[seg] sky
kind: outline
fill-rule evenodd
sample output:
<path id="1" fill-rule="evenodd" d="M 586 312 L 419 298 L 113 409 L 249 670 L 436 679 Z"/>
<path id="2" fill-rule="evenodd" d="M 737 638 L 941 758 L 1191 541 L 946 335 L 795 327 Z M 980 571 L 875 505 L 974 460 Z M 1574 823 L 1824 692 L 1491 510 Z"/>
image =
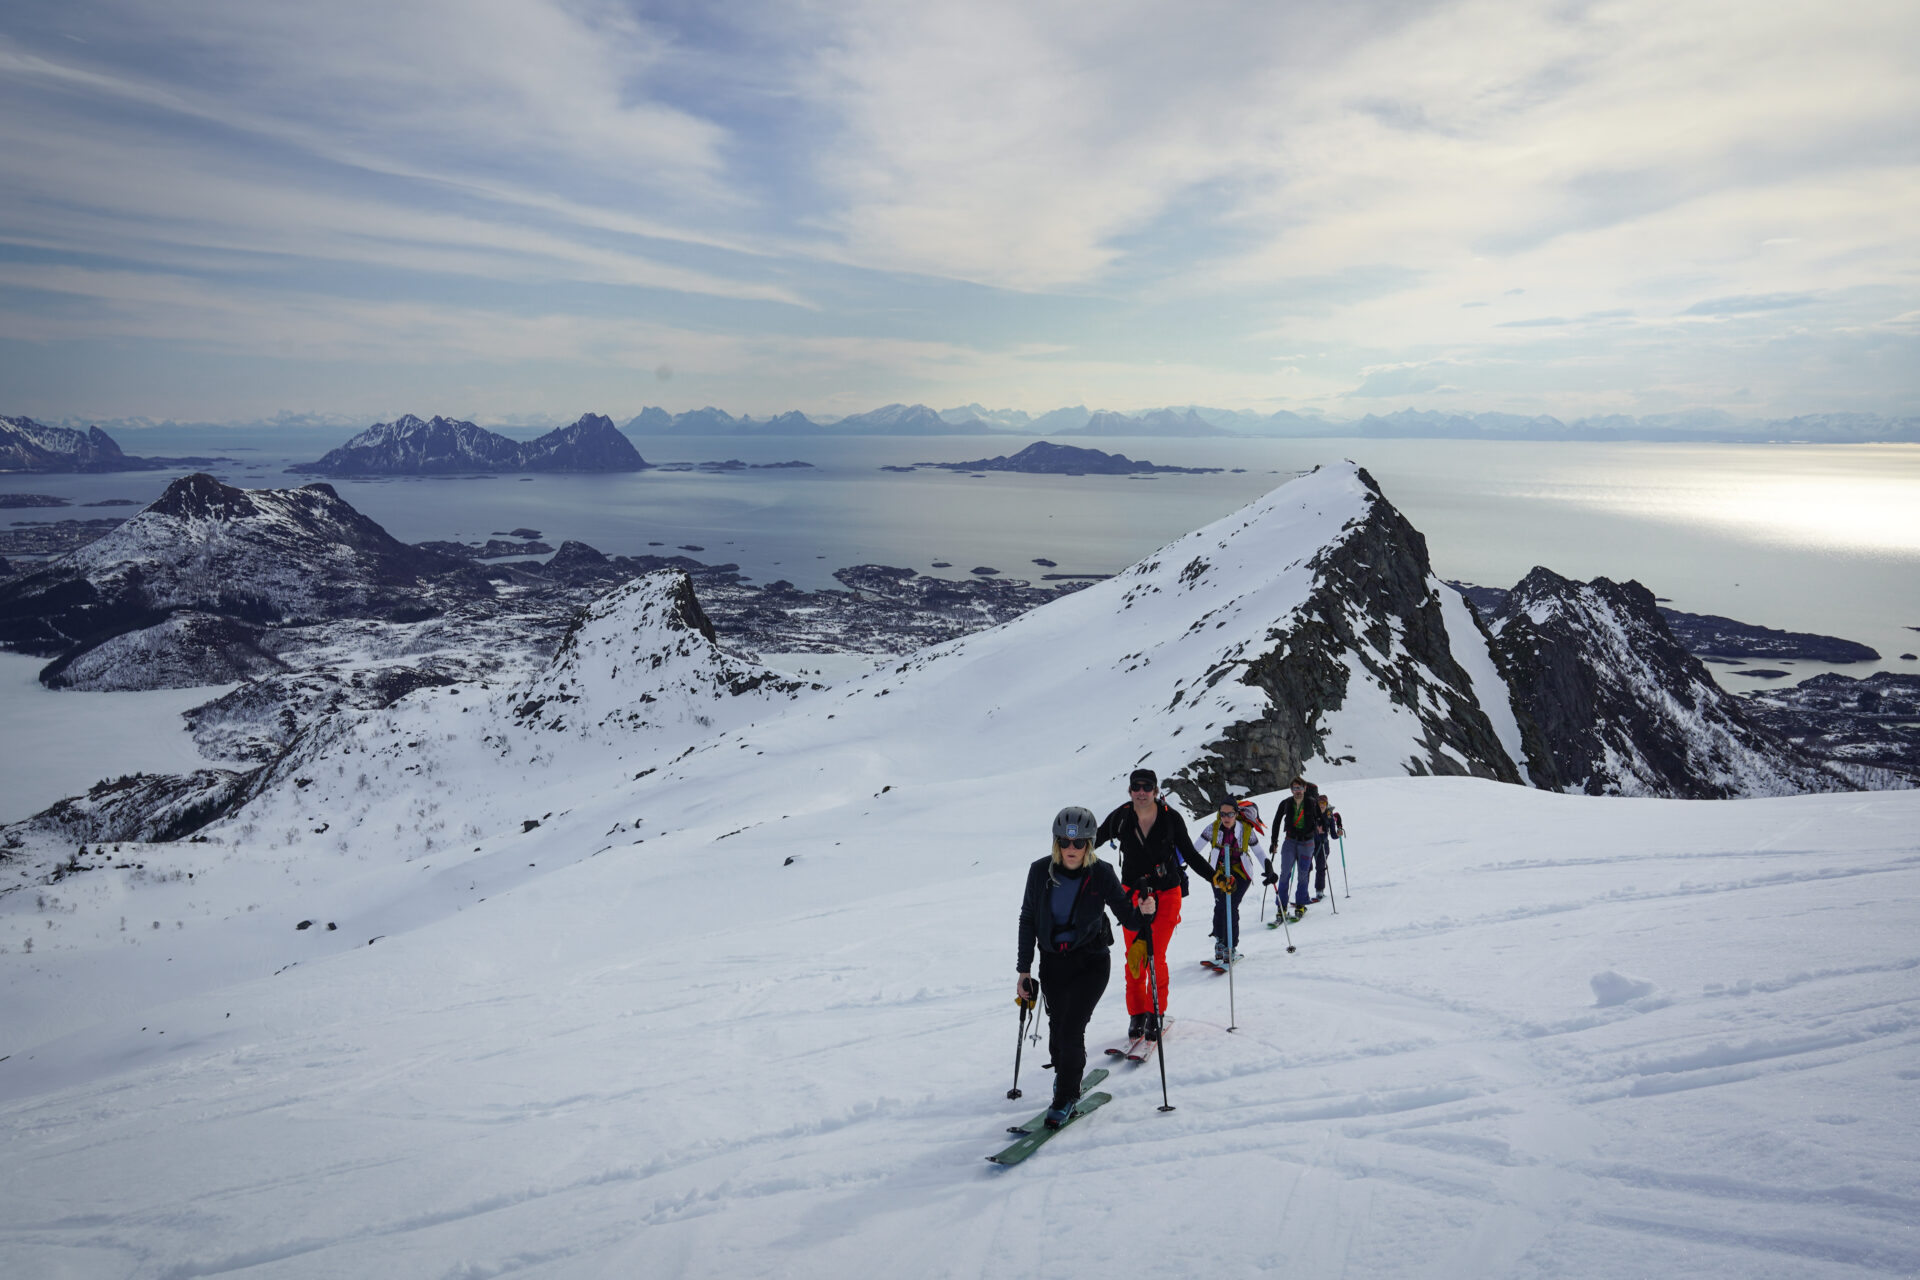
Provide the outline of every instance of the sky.
<path id="1" fill-rule="evenodd" d="M 0 411 L 49 419 L 258 421 L 291 414 L 362 423 L 411 411 L 506 424 L 716 404 L 735 413 L 854 413 L 889 402 L 1137 409 L 1187 403 L 1349 418 L 1407 408 L 1583 415 L 1717 409 L 1744 417 L 1920 411 L 1920 10 L 1911 0 L 1339 3 L 671 4 L 480 0 L 265 5 L 214 0 L 10 0 L 0 18 Z"/>

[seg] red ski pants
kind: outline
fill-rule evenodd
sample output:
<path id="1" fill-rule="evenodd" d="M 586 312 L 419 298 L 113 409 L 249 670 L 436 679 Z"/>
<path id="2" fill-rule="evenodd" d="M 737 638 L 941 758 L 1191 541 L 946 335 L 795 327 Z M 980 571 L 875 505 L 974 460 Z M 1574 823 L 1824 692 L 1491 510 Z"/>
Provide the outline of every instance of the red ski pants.
<path id="1" fill-rule="evenodd" d="M 1126 984 L 1126 1002 L 1129 1015 L 1150 1012 L 1164 1012 L 1167 1007 L 1169 978 L 1167 964 L 1167 948 L 1172 934 L 1180 920 L 1183 894 L 1176 888 L 1157 893 L 1157 909 L 1150 928 L 1154 972 L 1151 976 L 1157 985 L 1159 1004 L 1156 1011 L 1149 986 L 1149 975 L 1144 966 L 1139 974 L 1128 973 Z M 1137 935 L 1132 931 L 1123 929 L 1123 935 L 1129 948 Z M 1142 895 L 1136 891 L 1133 898 L 1137 906 Z"/>

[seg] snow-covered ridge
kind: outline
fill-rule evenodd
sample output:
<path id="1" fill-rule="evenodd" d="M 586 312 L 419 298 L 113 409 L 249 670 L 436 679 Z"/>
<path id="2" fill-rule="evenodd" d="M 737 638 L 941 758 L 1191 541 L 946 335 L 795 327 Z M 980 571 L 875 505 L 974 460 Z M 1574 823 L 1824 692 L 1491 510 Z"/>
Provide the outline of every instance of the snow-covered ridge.
<path id="1" fill-rule="evenodd" d="M 1297 479 L 1223 520 L 1176 540 L 1116 577 L 987 630 L 929 649 L 732 734 L 709 740 L 644 784 L 641 794 L 678 795 L 682 780 L 697 792 L 724 779 L 747 750 L 790 762 L 774 784 L 772 806 L 805 813 L 855 794 L 920 787 L 1029 790 L 1049 779 L 1070 794 L 1103 795 L 1137 763 L 1153 764 L 1188 803 L 1209 803 L 1216 794 L 1269 791 L 1302 768 L 1318 779 L 1448 772 L 1518 780 L 1467 674 L 1447 654 L 1438 583 L 1414 568 L 1411 625 L 1379 599 L 1336 597 L 1391 510 L 1359 468 L 1344 463 Z"/>
<path id="2" fill-rule="evenodd" d="M 644 575 L 609 593 L 583 612 L 549 663 L 525 681 L 495 688 L 458 684 L 418 688 L 387 708 L 341 714 L 300 740 L 254 782 L 246 805 L 207 834 L 223 839 L 261 828 L 284 832 L 285 843 L 348 852 L 357 847 L 361 832 L 381 831 L 381 858 L 399 861 L 444 847 L 448 841 L 496 836 L 528 820 L 550 817 L 555 797 L 580 786 L 617 795 L 689 746 L 781 708 L 812 687 L 721 649 L 683 571 L 667 570 Z"/>

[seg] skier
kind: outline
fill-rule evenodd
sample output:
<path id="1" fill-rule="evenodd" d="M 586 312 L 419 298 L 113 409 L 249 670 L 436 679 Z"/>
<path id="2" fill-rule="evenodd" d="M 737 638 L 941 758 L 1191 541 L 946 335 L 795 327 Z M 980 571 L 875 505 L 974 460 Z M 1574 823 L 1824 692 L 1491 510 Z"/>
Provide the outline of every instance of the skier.
<path id="1" fill-rule="evenodd" d="M 1316 903 L 1322 900 L 1327 890 L 1329 874 L 1328 869 L 1332 840 L 1343 835 L 1343 826 L 1338 811 L 1332 808 L 1329 797 L 1322 793 L 1317 796 L 1317 805 L 1319 820 L 1314 839 L 1315 882 L 1313 895 L 1310 901 Z"/>
<path id="2" fill-rule="evenodd" d="M 1129 962 L 1126 990 L 1130 1039 L 1157 1040 L 1168 997 L 1166 953 L 1172 932 L 1179 923 L 1186 886 L 1185 866 L 1190 864 L 1212 883 L 1217 875 L 1195 848 L 1182 817 L 1160 799 L 1157 775 L 1151 768 L 1135 768 L 1129 778 L 1130 802 L 1117 807 L 1100 823 L 1095 844 L 1117 841 L 1120 849 L 1120 881 L 1137 903 L 1157 899 L 1159 905 L 1150 930 L 1153 975 L 1132 964 L 1138 931 L 1126 931 Z M 1151 995 L 1157 989 L 1158 1008 Z"/>
<path id="3" fill-rule="evenodd" d="M 1263 864 L 1260 839 L 1265 830 L 1254 802 L 1226 800 L 1220 802 L 1214 818 L 1202 833 L 1199 843 L 1231 879 L 1231 891 L 1223 890 L 1216 883 L 1213 928 L 1216 965 L 1222 967 L 1241 958 L 1238 952 L 1240 903 Z"/>
<path id="4" fill-rule="evenodd" d="M 1290 784 L 1290 796 L 1282 802 L 1274 828 L 1281 865 L 1278 875 L 1274 876 L 1272 860 L 1268 861 L 1265 871 L 1267 883 L 1278 883 L 1277 893 L 1281 910 L 1286 909 L 1290 882 L 1298 881 L 1292 893 L 1295 921 L 1303 916 L 1309 901 L 1310 878 L 1313 865 L 1314 836 L 1319 827 L 1317 788 L 1297 775 Z"/>
<path id="5" fill-rule="evenodd" d="M 1054 818 L 1051 852 L 1030 865 L 1019 920 L 1017 999 L 1031 1003 L 1036 989 L 1030 968 L 1036 948 L 1040 954 L 1039 992 L 1045 996 L 1049 1025 L 1049 1045 L 1055 1077 L 1052 1101 L 1044 1122 L 1055 1130 L 1068 1120 L 1079 1097 L 1086 1058 L 1085 1029 L 1109 981 L 1112 932 L 1104 910 L 1111 909 L 1131 932 L 1149 930 L 1156 905 L 1151 896 L 1135 907 L 1109 865 L 1100 861 L 1094 847 L 1095 815 L 1081 806 L 1068 806 Z"/>

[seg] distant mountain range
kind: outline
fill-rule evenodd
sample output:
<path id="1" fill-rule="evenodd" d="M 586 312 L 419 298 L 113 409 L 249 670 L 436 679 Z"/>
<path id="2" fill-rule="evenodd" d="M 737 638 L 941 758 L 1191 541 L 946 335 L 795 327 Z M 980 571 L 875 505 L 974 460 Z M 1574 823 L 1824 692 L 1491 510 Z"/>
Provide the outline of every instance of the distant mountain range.
<path id="1" fill-rule="evenodd" d="M 1077 405 L 1034 415 L 1018 409 L 990 409 L 977 402 L 937 411 L 923 404 L 896 404 L 835 420 L 814 420 L 795 410 L 768 418 L 738 417 L 712 406 L 677 414 L 651 406 L 623 425 L 626 432 L 637 435 L 869 435 L 899 436 L 1001 434 L 1032 436 L 1490 439 L 1494 440 L 1732 442 L 1920 442 L 1920 416 L 1894 417 L 1855 413 L 1804 415 L 1787 419 L 1743 420 L 1717 410 L 1646 416 L 1608 415 L 1564 420 L 1553 416 L 1408 410 L 1347 420 L 1283 411 L 1266 414 L 1196 405 L 1173 406 L 1129 414 Z"/>
<path id="2" fill-rule="evenodd" d="M 630 471 L 648 467 L 624 436 L 868 436 L 1017 435 L 1029 437 L 1282 438 L 1372 438 L 1721 443 L 1756 442 L 1920 442 L 1920 416 L 1889 417 L 1859 413 L 1813 414 L 1781 419 L 1740 419 L 1717 409 L 1648 416 L 1606 415 L 1571 419 L 1492 412 L 1460 413 L 1411 409 L 1344 420 L 1283 410 L 1269 414 L 1197 405 L 1171 406 L 1129 414 L 1074 405 L 1035 415 L 1016 409 L 990 409 L 977 402 L 938 411 L 924 404 L 895 403 L 837 419 L 813 419 L 796 409 L 766 418 L 734 415 L 713 405 L 678 413 L 650 406 L 617 428 L 604 415 L 586 414 L 573 423 L 526 443 L 459 419 L 405 415 L 390 423 L 377 423 L 324 457 L 291 471 L 329 475 L 420 474 L 533 470 Z M 0 472 L 151 470 L 210 464 L 214 458 L 129 458 L 98 425 L 82 430 L 45 425 L 23 417 L 0 417 Z"/>

